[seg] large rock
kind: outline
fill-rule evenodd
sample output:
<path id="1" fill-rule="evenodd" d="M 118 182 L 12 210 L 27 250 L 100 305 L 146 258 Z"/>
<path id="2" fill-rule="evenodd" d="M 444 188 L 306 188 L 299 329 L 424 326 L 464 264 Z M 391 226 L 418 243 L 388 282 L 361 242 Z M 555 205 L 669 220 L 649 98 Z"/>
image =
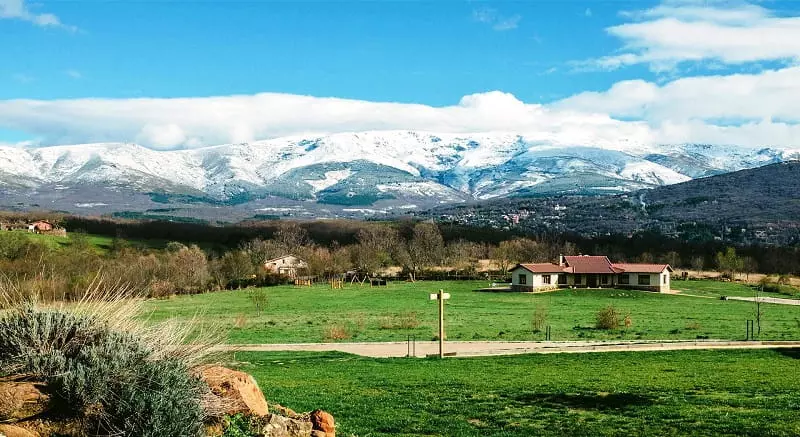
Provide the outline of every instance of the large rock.
<path id="1" fill-rule="evenodd" d="M 307 419 L 296 419 L 274 414 L 269 415 L 256 419 L 255 423 L 251 422 L 251 426 L 253 426 L 256 436 L 261 437 L 312 437 L 312 423 Z"/>
<path id="2" fill-rule="evenodd" d="M 23 428 L 8 424 L 0 424 L 0 437 L 39 437 L 39 435 L 29 431 Z"/>
<path id="3" fill-rule="evenodd" d="M 48 410 L 50 403 L 50 397 L 42 391 L 43 386 L 34 383 L 26 382 L 4 382 L 0 381 L 0 422 L 14 422 L 26 419 L 40 414 Z"/>
<path id="4" fill-rule="evenodd" d="M 332 415 L 322 410 L 316 410 L 310 413 L 310 419 L 312 424 L 313 430 L 318 432 L 316 437 L 335 437 L 335 423 Z"/>
<path id="5" fill-rule="evenodd" d="M 206 382 L 213 393 L 224 401 L 224 413 L 229 415 L 242 414 L 253 416 L 264 416 L 268 414 L 268 406 L 267 402 L 253 377 L 247 373 L 236 371 L 219 366 L 204 368 L 201 372 L 201 378 Z"/>

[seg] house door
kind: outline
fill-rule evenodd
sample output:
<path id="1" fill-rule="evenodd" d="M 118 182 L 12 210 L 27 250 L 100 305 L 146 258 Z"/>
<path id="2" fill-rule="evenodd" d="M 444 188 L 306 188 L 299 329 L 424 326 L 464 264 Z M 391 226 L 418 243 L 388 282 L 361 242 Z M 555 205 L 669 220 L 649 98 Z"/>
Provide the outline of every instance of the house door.
<path id="1" fill-rule="evenodd" d="M 589 274 L 591 275 L 587 275 L 587 287 L 592 288 L 596 288 L 598 284 L 598 280 L 597 275 L 593 274 Z"/>

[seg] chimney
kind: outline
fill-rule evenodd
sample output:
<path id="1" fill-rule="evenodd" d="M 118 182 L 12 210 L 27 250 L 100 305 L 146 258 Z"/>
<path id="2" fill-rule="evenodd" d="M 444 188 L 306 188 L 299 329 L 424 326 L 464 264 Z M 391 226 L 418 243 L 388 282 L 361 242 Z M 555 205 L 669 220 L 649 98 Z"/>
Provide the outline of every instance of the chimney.
<path id="1" fill-rule="evenodd" d="M 559 257 L 559 266 L 564 267 L 566 262 L 563 254 L 560 254 Z"/>

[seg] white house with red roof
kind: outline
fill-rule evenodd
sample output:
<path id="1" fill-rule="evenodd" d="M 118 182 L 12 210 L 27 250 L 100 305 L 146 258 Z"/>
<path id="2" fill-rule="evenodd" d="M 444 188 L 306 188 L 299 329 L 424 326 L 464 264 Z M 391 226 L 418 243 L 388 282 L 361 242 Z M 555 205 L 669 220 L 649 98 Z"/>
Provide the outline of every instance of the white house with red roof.
<path id="1" fill-rule="evenodd" d="M 510 270 L 512 278 L 512 290 L 519 291 L 529 291 L 559 288 L 616 288 L 639 289 L 660 292 L 670 292 L 670 273 L 674 270 L 667 264 L 612 263 L 606 256 L 560 256 L 559 263 L 528 263 L 518 264 Z"/>

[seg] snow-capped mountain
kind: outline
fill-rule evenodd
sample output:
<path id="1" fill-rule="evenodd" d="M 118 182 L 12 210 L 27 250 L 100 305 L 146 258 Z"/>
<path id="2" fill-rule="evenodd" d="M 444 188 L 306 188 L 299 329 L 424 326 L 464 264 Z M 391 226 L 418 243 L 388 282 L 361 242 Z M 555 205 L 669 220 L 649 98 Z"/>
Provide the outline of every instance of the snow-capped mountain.
<path id="1" fill-rule="evenodd" d="M 614 193 L 683 182 L 694 178 L 749 168 L 800 157 L 800 150 L 701 145 L 591 144 L 569 144 L 553 139 L 529 138 L 523 135 L 500 133 L 474 134 L 440 134 L 413 132 L 382 131 L 282 138 L 250 143 L 223 145 L 190 150 L 156 151 L 134 144 L 111 143 L 31 148 L 0 147 L 0 194 L 28 189 L 32 193 L 56 196 L 58 190 L 71 191 L 85 189 L 122 190 L 160 196 L 163 203 L 177 195 L 197 202 L 242 203 L 265 198 L 279 198 L 339 205 L 371 205 L 377 202 L 447 203 L 507 196 L 574 193 L 585 194 Z"/>

